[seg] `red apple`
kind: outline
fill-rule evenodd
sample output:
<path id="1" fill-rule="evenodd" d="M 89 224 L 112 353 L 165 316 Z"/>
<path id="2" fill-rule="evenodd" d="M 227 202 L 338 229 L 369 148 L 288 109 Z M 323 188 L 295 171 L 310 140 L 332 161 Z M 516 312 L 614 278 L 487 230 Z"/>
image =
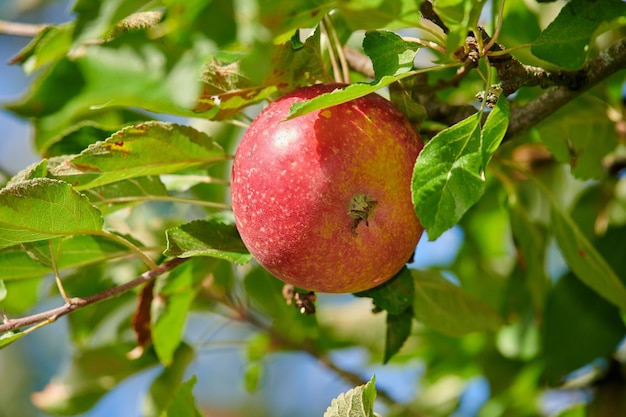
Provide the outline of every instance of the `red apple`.
<path id="1" fill-rule="evenodd" d="M 244 135 L 236 153 L 233 166 L 231 196 L 236 225 L 246 246 L 259 263 L 281 280 L 307 290 L 338 293 L 363 291 L 380 285 L 395 275 L 411 257 L 423 231 L 411 202 L 410 187 L 414 163 L 423 146 L 421 138 L 404 115 L 390 102 L 377 94 L 373 94 L 289 120 L 285 120 L 291 105 L 343 87 L 339 85 L 317 85 L 293 91 L 267 106 L 252 123 Z"/>

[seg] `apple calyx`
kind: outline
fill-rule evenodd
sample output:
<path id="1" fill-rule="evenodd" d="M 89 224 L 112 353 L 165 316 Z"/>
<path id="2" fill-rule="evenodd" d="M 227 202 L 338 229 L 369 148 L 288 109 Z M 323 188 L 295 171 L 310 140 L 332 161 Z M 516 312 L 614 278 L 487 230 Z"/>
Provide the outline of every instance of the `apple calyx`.
<path id="1" fill-rule="evenodd" d="M 369 226 L 368 218 L 372 213 L 374 208 L 378 202 L 372 199 L 364 194 L 356 194 L 351 200 L 349 206 L 348 212 L 348 216 L 354 220 L 352 227 L 352 233 L 355 237 L 357 234 L 356 229 L 361 222 L 364 221 L 366 226 Z"/>

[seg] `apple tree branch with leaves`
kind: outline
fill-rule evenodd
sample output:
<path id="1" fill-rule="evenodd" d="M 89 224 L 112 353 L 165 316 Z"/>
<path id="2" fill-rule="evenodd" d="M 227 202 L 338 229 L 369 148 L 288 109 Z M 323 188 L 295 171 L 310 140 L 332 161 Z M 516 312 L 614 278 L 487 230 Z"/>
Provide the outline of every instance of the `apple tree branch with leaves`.
<path id="1" fill-rule="evenodd" d="M 162 369 L 146 394 L 145 416 L 201 416 L 203 407 L 193 388 L 202 375 L 185 378 L 198 348 L 189 341 L 186 324 L 191 314 L 210 314 L 248 327 L 253 335 L 242 342 L 249 355 L 242 382 L 252 392 L 259 389 L 264 357 L 292 351 L 305 352 L 354 388 L 324 405 L 324 416 L 447 416 L 459 409 L 469 379 L 483 377 L 491 389 L 481 408 L 480 416 L 558 415 L 545 410 L 545 396 L 577 390 L 588 393 L 585 401 L 567 403 L 558 410 L 560 416 L 615 416 L 626 410 L 626 362 L 624 352 L 626 297 L 626 100 L 626 2 L 615 0 L 552 2 L 509 0 L 264 1 L 246 0 L 152 1 L 76 0 L 71 21 L 56 25 L 31 25 L 0 21 L 0 34 L 32 37 L 32 41 L 9 62 L 33 77 L 28 93 L 3 108 L 33 124 L 32 143 L 42 160 L 5 179 L 0 194 L 0 349 L 25 343 L 29 334 L 66 316 L 73 356 L 70 369 L 32 397 L 35 405 L 50 415 L 77 415 L 88 411 L 116 384 L 152 366 Z M 399 366 L 418 359 L 425 367 L 412 400 L 399 402 L 390 389 L 375 385 L 377 378 L 351 371 L 333 360 L 333 352 L 350 346 L 365 350 L 371 363 Z M 417 266 L 402 244 L 419 257 L 421 247 L 453 229 L 464 236 L 447 263 Z M 365 286 L 345 286 L 337 291 L 354 293 L 340 314 L 325 292 L 355 277 L 360 283 L 396 257 L 392 273 Z M 248 136 L 273 138 L 275 152 L 260 158 L 256 142 L 247 148 L 247 174 L 236 178 L 239 146 Z M 282 169 L 282 152 L 323 131 L 331 137 L 290 162 L 297 170 Z M 300 95 L 269 125 L 258 122 L 287 99 L 318 84 L 334 84 L 312 96 Z M 374 94 L 386 97 L 406 130 L 397 130 L 378 105 L 362 106 Z M 316 272 L 325 285 L 297 285 L 304 282 L 285 265 Z M 353 194 L 337 208 L 324 200 L 327 188 Z M 357 254 L 373 255 L 369 270 L 355 261 Z M 410 159 L 412 134 L 419 138 L 419 157 Z M 349 306 L 369 301 L 369 314 Z M 276 195 L 290 195 L 287 206 L 273 200 Z M 244 201 L 230 188 L 255 196 Z M 367 329 L 376 327 L 382 337 L 370 338 Z M 371 195 L 379 187 L 396 193 Z M 351 253 L 344 244 L 366 249 Z M 360 158 L 349 159 L 357 146 Z"/>

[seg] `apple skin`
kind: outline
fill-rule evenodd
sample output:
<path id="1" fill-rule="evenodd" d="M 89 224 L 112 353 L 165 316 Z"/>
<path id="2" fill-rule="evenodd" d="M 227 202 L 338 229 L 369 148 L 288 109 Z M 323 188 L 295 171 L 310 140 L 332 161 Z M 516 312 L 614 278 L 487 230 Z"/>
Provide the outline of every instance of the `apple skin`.
<path id="1" fill-rule="evenodd" d="M 285 120 L 293 103 L 309 99 L 345 86 L 340 84 L 325 84 L 298 89 L 269 104 L 252 123 L 242 138 L 233 162 L 231 190 L 231 200 L 237 228 L 247 248 L 260 264 L 278 278 L 297 287 L 314 291 L 334 293 L 360 292 L 382 284 L 394 276 L 410 260 L 423 231 L 411 201 L 410 187 L 414 163 L 424 145 L 419 135 L 405 116 L 390 102 L 377 94 L 373 94 L 289 120 Z"/>

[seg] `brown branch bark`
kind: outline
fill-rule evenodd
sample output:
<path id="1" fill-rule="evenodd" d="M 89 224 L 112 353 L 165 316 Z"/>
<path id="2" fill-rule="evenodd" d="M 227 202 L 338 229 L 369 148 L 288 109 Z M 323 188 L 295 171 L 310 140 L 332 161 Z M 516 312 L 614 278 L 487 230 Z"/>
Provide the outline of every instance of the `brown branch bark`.
<path id="1" fill-rule="evenodd" d="M 539 86 L 542 88 L 547 88 L 557 86 L 562 86 L 572 90 L 578 89 L 585 83 L 586 75 L 584 70 L 572 71 L 558 70 L 550 71 L 540 67 L 532 66 L 523 64 L 509 53 L 504 53 L 505 49 L 497 43 L 494 43 L 486 53 L 488 57 L 490 65 L 496 69 L 497 74 L 503 94 L 507 96 L 523 87 L 530 87 Z M 483 39 L 485 43 L 491 42 L 490 36 L 481 28 L 479 28 Z"/>
<path id="2" fill-rule="evenodd" d="M 158 268 L 147 271 L 135 279 L 119 286 L 95 294 L 88 297 L 80 298 L 71 298 L 70 302 L 60 307 L 55 308 L 39 313 L 15 319 L 5 318 L 4 323 L 0 324 L 0 333 L 18 329 L 28 326 L 48 321 L 52 322 L 63 316 L 97 302 L 112 298 L 120 295 L 140 285 L 150 281 L 163 274 L 172 270 L 187 260 L 189 258 L 174 258 L 161 264 Z"/>
<path id="3" fill-rule="evenodd" d="M 535 125 L 575 98 L 620 70 L 626 69 L 626 38 L 623 38 L 608 48 L 600 52 L 597 56 L 586 63 L 581 70 L 585 80 L 578 88 L 574 89 L 563 86 L 550 89 L 540 96 L 532 100 L 523 106 L 512 109 L 509 127 L 505 139 L 509 139 L 515 135 Z"/>

